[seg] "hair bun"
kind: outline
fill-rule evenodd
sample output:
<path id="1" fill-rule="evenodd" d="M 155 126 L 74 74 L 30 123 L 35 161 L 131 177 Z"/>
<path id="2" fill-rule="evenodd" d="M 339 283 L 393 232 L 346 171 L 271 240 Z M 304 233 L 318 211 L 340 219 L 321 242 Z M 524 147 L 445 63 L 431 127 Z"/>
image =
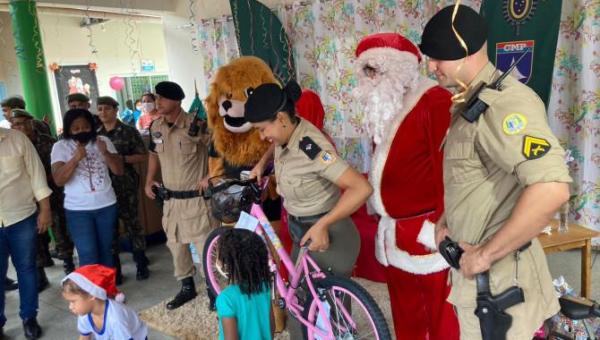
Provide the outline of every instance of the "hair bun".
<path id="1" fill-rule="evenodd" d="M 284 90 L 289 100 L 295 103 L 299 100 L 302 93 L 302 91 L 300 85 L 294 80 L 290 80 L 286 85 L 283 90 Z"/>

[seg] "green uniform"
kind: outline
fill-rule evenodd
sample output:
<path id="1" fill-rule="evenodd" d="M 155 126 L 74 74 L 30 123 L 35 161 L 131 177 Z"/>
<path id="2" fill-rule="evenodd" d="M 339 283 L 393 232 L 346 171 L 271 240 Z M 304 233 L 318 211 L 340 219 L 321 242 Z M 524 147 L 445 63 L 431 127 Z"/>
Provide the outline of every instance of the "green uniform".
<path id="1" fill-rule="evenodd" d="M 470 123 L 461 117 L 465 104 L 455 104 L 452 109 L 452 120 L 444 148 L 444 179 L 446 219 L 451 237 L 456 240 L 472 244 L 482 244 L 491 238 L 507 220 L 526 186 L 543 182 L 571 182 L 564 158 L 564 151 L 548 126 L 544 104 L 530 88 L 509 76 L 503 81 L 501 91 L 484 89 L 478 97 L 490 106 L 475 122 Z M 543 321 L 558 312 L 559 308 L 545 256 L 538 240 L 534 238 L 530 247 L 519 254 L 518 259 L 513 253 L 494 263 L 489 271 L 492 294 L 498 294 L 516 284 L 524 290 L 525 301 L 506 310 L 514 318 L 506 339 L 531 339 L 535 331 Z M 452 270 L 452 289 L 448 300 L 455 305 L 460 324 L 461 339 L 481 339 L 479 322 L 474 313 L 476 302 L 476 281 L 464 278 L 459 272 Z M 493 65 L 488 63 L 472 82 L 470 88 L 476 88 L 480 82 L 490 83 L 498 76 Z M 472 93 L 467 92 L 467 101 Z"/>
<path id="2" fill-rule="evenodd" d="M 320 218 L 331 210 L 337 203 L 341 195 L 341 191 L 335 183 L 339 178 L 350 166 L 338 156 L 333 146 L 319 129 L 301 117 L 299 122 L 286 145 L 277 147 L 274 154 L 277 191 L 283 199 L 284 205 L 288 213 L 288 228 L 294 243 L 292 251 L 292 257 L 295 262 L 299 250 L 297 246 L 303 236 Z M 329 248 L 324 252 L 311 252 L 311 257 L 315 260 L 322 270 L 330 270 L 337 276 L 350 277 L 360 250 L 360 237 L 357 229 L 349 216 L 329 226 Z M 288 317 L 291 339 L 300 339 L 302 334 L 297 323 L 292 317 Z"/>
<path id="3" fill-rule="evenodd" d="M 145 232 L 139 220 L 138 210 L 139 198 L 138 199 L 140 180 L 139 175 L 131 164 L 124 162 L 124 176 L 115 176 L 111 174 L 111 181 L 117 197 L 118 213 L 119 219 L 127 234 L 127 238 L 132 242 L 133 251 L 142 251 L 146 249 Z M 110 131 L 106 131 L 105 127 L 101 126 L 98 130 L 98 134 L 108 137 L 114 145 L 120 156 L 143 155 L 147 153 L 146 148 L 139 132 L 134 128 L 117 121 L 115 128 Z"/>
<path id="4" fill-rule="evenodd" d="M 55 185 L 52 176 L 50 158 L 52 147 L 56 140 L 48 134 L 43 134 L 39 132 L 34 132 L 34 137 L 32 142 L 42 162 L 47 178 L 48 185 L 52 191 L 50 198 L 50 204 L 53 218 L 52 229 L 56 238 L 56 246 L 59 258 L 64 259 L 72 257 L 73 251 L 73 244 L 68 235 L 66 229 L 66 223 L 63 204 L 64 198 L 63 190 Z M 42 267 L 44 263 L 51 261 L 48 247 L 50 239 L 48 233 L 39 234 L 38 241 L 37 255 L 36 262 L 38 267 Z"/>

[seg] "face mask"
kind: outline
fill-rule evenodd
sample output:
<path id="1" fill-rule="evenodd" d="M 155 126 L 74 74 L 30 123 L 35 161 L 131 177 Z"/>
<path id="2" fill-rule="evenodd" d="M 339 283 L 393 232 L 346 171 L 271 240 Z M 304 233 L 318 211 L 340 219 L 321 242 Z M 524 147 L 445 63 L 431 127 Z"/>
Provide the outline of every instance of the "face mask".
<path id="1" fill-rule="evenodd" d="M 96 137 L 96 134 L 91 131 L 87 131 L 89 132 L 83 132 L 76 134 L 72 135 L 72 139 L 80 143 L 81 144 L 86 145 L 88 142 Z"/>
<path id="2" fill-rule="evenodd" d="M 136 110 L 139 111 L 143 110 L 142 109 L 142 106 L 140 105 L 141 106 L 136 106 Z"/>
<path id="3" fill-rule="evenodd" d="M 147 102 L 142 104 L 142 107 L 145 112 L 152 112 L 155 108 L 155 103 L 151 102 Z"/>

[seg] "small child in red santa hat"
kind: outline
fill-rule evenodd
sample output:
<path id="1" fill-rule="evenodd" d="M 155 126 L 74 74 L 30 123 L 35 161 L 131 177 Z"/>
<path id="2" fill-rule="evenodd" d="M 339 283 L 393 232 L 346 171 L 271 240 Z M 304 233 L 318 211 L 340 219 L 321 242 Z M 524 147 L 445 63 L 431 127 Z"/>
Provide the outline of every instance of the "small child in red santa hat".
<path id="1" fill-rule="evenodd" d="M 115 282 L 116 273 L 115 269 L 96 264 L 82 266 L 65 277 L 62 282 L 62 295 L 69 303 L 69 309 L 78 316 L 78 329 L 80 333 L 79 340 L 123 339 L 142 340 L 147 339 L 147 326 L 139 318 L 136 312 L 123 304 L 124 295 L 117 290 Z"/>

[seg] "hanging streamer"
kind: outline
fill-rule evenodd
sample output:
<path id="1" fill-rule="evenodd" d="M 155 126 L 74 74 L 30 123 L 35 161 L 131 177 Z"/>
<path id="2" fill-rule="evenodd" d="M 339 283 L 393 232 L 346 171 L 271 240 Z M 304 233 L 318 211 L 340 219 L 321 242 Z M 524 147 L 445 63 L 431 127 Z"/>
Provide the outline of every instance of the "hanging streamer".
<path id="1" fill-rule="evenodd" d="M 200 50 L 198 38 L 198 33 L 196 21 L 195 6 L 195 0 L 189 0 L 188 5 L 189 15 L 188 20 L 189 18 L 190 34 L 190 40 L 192 51 L 195 55 L 199 54 Z"/>
<path id="2" fill-rule="evenodd" d="M 35 67 L 38 72 L 45 72 L 44 57 L 42 48 L 41 44 L 40 29 L 39 22 L 35 8 L 35 2 L 31 1 L 32 2 L 28 2 L 28 10 L 33 19 L 33 34 L 31 38 L 34 42 L 35 63 Z"/>
<path id="3" fill-rule="evenodd" d="M 90 54 L 91 52 L 90 59 L 94 61 L 95 61 L 97 56 L 98 51 L 95 45 L 93 38 L 93 33 L 91 25 L 91 17 L 89 12 L 90 10 L 90 5 L 89 0 L 86 0 L 86 11 L 85 9 L 86 21 L 87 25 L 86 26 L 87 31 L 88 45 L 90 49 Z"/>
<path id="4" fill-rule="evenodd" d="M 461 46 L 465 51 L 465 57 L 462 61 L 458 66 L 455 74 L 459 74 L 459 72 L 465 64 L 466 58 L 469 54 L 468 46 L 466 44 L 463 38 L 457 30 L 455 26 L 455 21 L 458 10 L 462 0 L 457 0 L 454 6 L 452 15 L 451 24 L 452 29 L 455 36 L 459 42 Z M 461 103 L 465 102 L 465 98 L 468 86 L 468 85 L 463 82 L 459 79 L 455 79 L 459 85 L 462 89 L 460 92 L 452 96 L 452 101 L 456 103 Z"/>

